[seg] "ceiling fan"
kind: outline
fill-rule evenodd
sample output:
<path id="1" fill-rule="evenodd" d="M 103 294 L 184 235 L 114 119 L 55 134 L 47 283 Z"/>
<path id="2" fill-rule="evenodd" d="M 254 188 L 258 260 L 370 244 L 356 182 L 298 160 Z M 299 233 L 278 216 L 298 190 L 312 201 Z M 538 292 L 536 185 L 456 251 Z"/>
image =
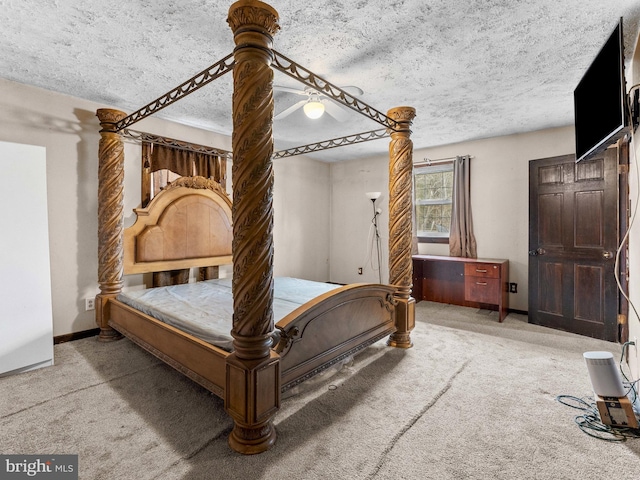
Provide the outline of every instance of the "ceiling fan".
<path id="1" fill-rule="evenodd" d="M 339 121 L 345 121 L 348 117 L 347 113 L 349 108 L 334 101 L 328 96 L 310 87 L 303 88 L 303 90 L 289 87 L 273 85 L 275 90 L 303 96 L 306 98 L 303 99 L 274 116 L 274 120 L 278 120 L 286 117 L 301 107 L 308 118 L 315 119 L 320 118 L 325 112 L 334 118 Z M 360 96 L 365 92 L 357 86 L 346 86 L 340 88 L 351 95 L 356 96 Z"/>

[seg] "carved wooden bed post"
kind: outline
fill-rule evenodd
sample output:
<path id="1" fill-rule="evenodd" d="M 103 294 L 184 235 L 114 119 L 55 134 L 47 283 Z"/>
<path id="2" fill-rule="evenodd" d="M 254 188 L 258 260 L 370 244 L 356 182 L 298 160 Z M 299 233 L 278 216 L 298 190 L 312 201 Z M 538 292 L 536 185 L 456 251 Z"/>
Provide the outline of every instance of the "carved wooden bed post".
<path id="1" fill-rule="evenodd" d="M 388 341 L 388 345 L 401 348 L 412 348 L 410 333 L 415 325 L 415 300 L 411 297 L 412 281 L 412 220 L 413 144 L 410 138 L 412 121 L 415 116 L 415 108 L 403 106 L 389 110 L 386 115 L 398 123 L 395 131 L 391 131 L 389 174 L 389 283 L 398 286 L 396 312 L 396 332 L 391 335 Z"/>
<path id="2" fill-rule="evenodd" d="M 98 109 L 97 114 L 101 126 L 99 147 L 98 218 L 98 277 L 100 292 L 96 297 L 96 322 L 100 328 L 99 341 L 110 341 L 122 337 L 108 325 L 108 298 L 114 298 L 121 292 L 123 273 L 123 246 L 124 152 L 124 148 L 121 136 L 115 129 L 115 124 L 127 115 L 123 112 L 112 109 Z"/>
<path id="3" fill-rule="evenodd" d="M 270 334 L 274 328 L 273 311 L 273 176 L 272 164 L 273 144 L 272 130 L 274 105 L 273 100 L 272 39 L 279 28 L 277 11 L 266 4 L 256 0 L 239 0 L 230 7 L 228 21 L 233 32 L 236 45 L 234 52 L 233 135 L 233 166 L 232 171 L 233 193 L 233 287 L 234 310 L 232 335 L 234 339 L 234 353 L 227 358 L 225 408 L 236 424 L 229 438 L 230 447 L 243 454 L 261 453 L 271 447 L 277 436 L 271 420 L 280 406 L 280 371 L 279 356 L 271 350 Z"/>

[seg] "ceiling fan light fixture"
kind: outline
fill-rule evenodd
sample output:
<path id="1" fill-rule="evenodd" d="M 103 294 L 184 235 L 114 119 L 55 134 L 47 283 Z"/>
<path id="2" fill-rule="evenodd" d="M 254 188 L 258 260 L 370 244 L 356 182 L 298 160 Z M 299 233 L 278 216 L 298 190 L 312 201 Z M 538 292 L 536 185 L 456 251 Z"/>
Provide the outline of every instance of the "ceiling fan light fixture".
<path id="1" fill-rule="evenodd" d="M 323 114 L 325 110 L 324 104 L 319 101 L 311 100 L 304 104 L 303 110 L 306 116 L 311 119 L 315 119 L 320 118 Z"/>

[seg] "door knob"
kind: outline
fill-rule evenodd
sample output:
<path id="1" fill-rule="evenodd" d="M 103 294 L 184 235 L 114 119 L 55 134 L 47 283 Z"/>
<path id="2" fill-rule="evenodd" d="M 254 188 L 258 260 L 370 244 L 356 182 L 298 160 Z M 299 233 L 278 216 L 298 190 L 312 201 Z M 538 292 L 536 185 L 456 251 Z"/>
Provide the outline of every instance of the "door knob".
<path id="1" fill-rule="evenodd" d="M 613 256 L 612 252 L 608 251 L 604 251 L 603 254 L 603 258 L 608 259 L 612 258 Z"/>

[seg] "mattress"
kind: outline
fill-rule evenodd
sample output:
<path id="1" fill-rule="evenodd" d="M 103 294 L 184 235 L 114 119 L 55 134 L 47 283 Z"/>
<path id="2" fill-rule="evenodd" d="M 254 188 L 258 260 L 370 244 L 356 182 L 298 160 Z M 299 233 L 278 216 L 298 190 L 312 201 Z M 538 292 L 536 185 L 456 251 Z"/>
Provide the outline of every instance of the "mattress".
<path id="1" fill-rule="evenodd" d="M 231 334 L 233 311 L 232 284 L 230 279 L 217 279 L 199 282 L 127 292 L 117 296 L 118 300 L 142 312 L 205 341 L 228 351 L 233 351 Z M 338 288 L 338 285 L 286 277 L 275 277 L 274 282 L 274 296 L 273 307 L 274 319 L 276 323 L 297 308 L 318 296 Z"/>

